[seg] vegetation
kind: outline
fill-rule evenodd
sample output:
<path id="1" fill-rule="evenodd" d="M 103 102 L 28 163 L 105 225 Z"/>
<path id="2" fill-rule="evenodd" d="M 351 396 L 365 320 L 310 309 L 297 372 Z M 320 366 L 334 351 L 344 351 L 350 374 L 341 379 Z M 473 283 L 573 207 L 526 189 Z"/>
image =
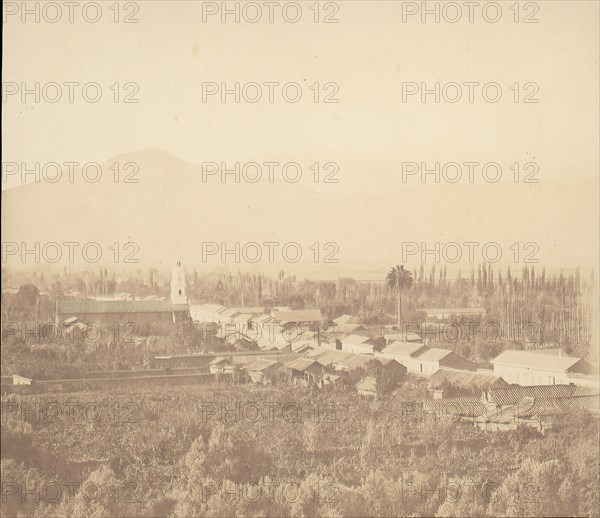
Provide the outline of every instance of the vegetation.
<path id="1" fill-rule="evenodd" d="M 422 415 L 410 399 L 413 388 L 403 386 L 393 394 L 373 401 L 349 392 L 312 392 L 307 389 L 197 386 L 126 394 L 86 392 L 74 395 L 16 396 L 3 400 L 2 479 L 8 493 L 3 506 L 3 516 L 172 516 L 533 516 L 597 516 L 598 505 L 598 422 L 581 415 L 542 435 L 528 428 L 510 432 L 484 432 L 468 424 L 452 423 Z M 63 488 L 60 500 L 52 492 L 55 487 Z"/>
<path id="2" fill-rule="evenodd" d="M 527 428 L 509 432 L 484 432 L 473 426 L 424 415 L 417 402 L 428 396 L 424 380 L 407 375 L 398 388 L 392 374 L 379 367 L 374 373 L 381 394 L 375 399 L 360 397 L 351 389 L 320 391 L 279 382 L 268 388 L 237 385 L 198 386 L 61 394 L 5 396 L 2 401 L 2 450 L 3 516 L 35 517 L 62 516 L 103 518 L 107 516 L 175 517 L 218 516 L 598 516 L 599 493 L 598 421 L 584 415 L 572 416 L 543 435 Z M 587 352 L 591 334 L 593 277 L 583 279 L 579 274 L 551 276 L 525 268 L 519 278 L 481 266 L 467 278 L 447 279 L 445 267 L 428 275 L 395 267 L 394 279 L 413 279 L 391 293 L 384 283 L 340 279 L 335 282 L 300 282 L 282 272 L 274 279 L 259 275 L 217 273 L 203 276 L 193 272 L 189 294 L 198 301 L 267 306 L 318 307 L 330 318 L 350 313 L 367 325 L 427 324 L 422 307 L 482 306 L 487 310 L 475 332 L 443 345 L 476 362 L 485 363 L 505 348 L 560 346 L 568 352 L 598 361 Z M 77 377 L 90 370 L 143 369 L 153 354 L 175 354 L 227 346 L 186 320 L 174 326 L 170 335 L 123 343 L 108 335 L 92 343 L 76 336 L 47 341 L 35 337 L 7 336 L 3 325 L 2 376 L 16 373 L 37 379 Z M 2 271 L 4 284 L 21 288 L 2 295 L 3 322 L 53 322 L 56 299 L 73 289 L 85 296 L 126 291 L 136 296 L 168 296 L 168 285 L 154 269 L 120 282 L 110 272 L 22 276 Z M 492 341 L 478 330 L 489 323 L 497 323 L 498 336 Z M 456 315 L 449 321 L 462 329 L 473 324 Z M 367 372 L 355 372 L 349 378 L 352 386 Z M 538 322 L 533 332 L 524 324 Z"/>
<path id="3" fill-rule="evenodd" d="M 404 265 L 398 265 L 391 269 L 386 278 L 386 285 L 389 290 L 396 294 L 397 300 L 397 326 L 398 330 L 402 330 L 402 293 L 410 289 L 413 284 L 413 280 L 412 273 L 405 269 Z"/>

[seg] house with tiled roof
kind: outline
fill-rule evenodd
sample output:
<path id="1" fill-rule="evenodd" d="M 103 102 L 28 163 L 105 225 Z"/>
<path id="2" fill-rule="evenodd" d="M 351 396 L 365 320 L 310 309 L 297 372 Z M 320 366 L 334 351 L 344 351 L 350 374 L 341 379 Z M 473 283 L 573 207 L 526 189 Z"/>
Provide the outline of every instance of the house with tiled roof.
<path id="1" fill-rule="evenodd" d="M 463 420 L 473 421 L 480 416 L 486 413 L 486 405 L 480 398 L 474 397 L 461 397 L 457 398 L 439 399 L 423 400 L 423 411 L 428 414 L 434 415 L 438 420 L 450 423 L 454 423 Z"/>
<path id="2" fill-rule="evenodd" d="M 513 430 L 520 426 L 528 426 L 543 432 L 552 427 L 555 422 L 577 415 L 599 418 L 600 395 L 588 395 L 586 396 L 548 397 L 541 397 L 527 396 L 511 405 L 493 408 L 486 405 L 486 412 L 476 418 L 475 423 L 481 428 L 487 430 Z"/>
<path id="3" fill-rule="evenodd" d="M 436 371 L 428 380 L 427 384 L 429 389 L 436 392 L 439 397 L 448 397 L 448 394 L 465 394 L 480 395 L 482 391 L 491 388 L 507 387 L 508 383 L 501 377 L 490 373 L 455 370 L 456 369 L 441 368 Z"/>
<path id="4" fill-rule="evenodd" d="M 503 352 L 491 361 L 494 373 L 504 378 L 507 382 L 522 385 L 543 385 L 566 384 L 570 383 L 575 375 L 586 376 L 598 375 L 598 368 L 585 360 L 580 358 L 561 355 L 536 353 L 529 351 L 508 350 Z"/>
<path id="5" fill-rule="evenodd" d="M 482 398 L 484 402 L 488 402 L 500 407 L 515 405 L 524 398 L 528 397 L 540 399 L 551 399 L 571 397 L 575 394 L 576 389 L 575 385 L 564 384 L 562 385 L 549 385 L 523 386 L 513 385 L 506 387 L 496 387 L 487 389 L 483 394 Z"/>

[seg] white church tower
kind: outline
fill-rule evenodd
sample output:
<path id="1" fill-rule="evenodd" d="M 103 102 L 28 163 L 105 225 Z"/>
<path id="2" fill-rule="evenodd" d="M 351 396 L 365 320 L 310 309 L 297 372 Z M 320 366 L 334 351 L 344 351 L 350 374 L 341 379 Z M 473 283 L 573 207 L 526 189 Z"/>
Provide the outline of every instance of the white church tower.
<path id="1" fill-rule="evenodd" d="M 185 269 L 181 266 L 181 262 L 177 261 L 176 265 L 173 269 L 171 283 L 171 302 L 174 304 L 188 304 L 186 288 L 186 274 Z"/>

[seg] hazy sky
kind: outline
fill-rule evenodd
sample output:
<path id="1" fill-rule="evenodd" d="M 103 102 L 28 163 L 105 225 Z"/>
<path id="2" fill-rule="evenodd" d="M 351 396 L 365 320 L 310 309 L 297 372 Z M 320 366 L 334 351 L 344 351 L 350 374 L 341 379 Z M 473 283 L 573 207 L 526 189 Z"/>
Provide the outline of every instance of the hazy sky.
<path id="1" fill-rule="evenodd" d="M 516 239 L 522 242 L 550 235 L 543 258 L 596 264 L 598 216 L 597 184 L 599 168 L 598 40 L 599 4 L 594 1 L 521 2 L 517 24 L 513 2 L 501 2 L 502 12 L 498 23 L 486 22 L 480 8 L 475 8 L 473 23 L 469 23 L 467 5 L 457 1 L 463 16 L 456 24 L 444 20 L 457 12 L 444 10 L 438 24 L 430 14 L 422 24 L 420 14 L 403 19 L 408 3 L 385 1 L 347 1 L 319 4 L 320 21 L 329 14 L 339 23 L 314 23 L 315 2 L 300 2 L 302 17 L 297 23 L 285 22 L 280 6 L 275 8 L 273 24 L 268 22 L 268 7 L 261 1 L 262 19 L 254 24 L 228 18 L 223 24 L 219 13 L 203 22 L 203 8 L 214 4 L 191 1 L 121 3 L 119 24 L 114 22 L 113 2 L 102 2 L 101 20 L 88 24 L 77 7 L 71 24 L 66 6 L 58 23 L 35 22 L 31 14 L 23 24 L 18 13 L 8 17 L 4 30 L 4 81 L 28 86 L 61 83 L 63 99 L 56 103 L 34 102 L 34 96 L 7 95 L 14 85 L 3 85 L 4 162 L 103 162 L 117 155 L 149 148 L 161 149 L 188 162 L 299 162 L 307 175 L 310 163 L 339 163 L 338 184 L 302 182 L 302 188 L 342 196 L 362 196 L 365 213 L 382 210 L 375 195 L 397 191 L 409 194 L 413 204 L 402 217 L 421 221 L 404 239 L 468 239 L 462 228 L 481 218 L 481 213 L 466 211 L 448 219 L 448 210 L 430 206 L 417 174 L 402 182 L 402 163 L 496 162 L 502 166 L 502 183 L 518 195 L 512 196 L 500 185 L 486 184 L 478 171 L 474 180 L 486 188 L 485 212 L 494 216 L 489 239 L 506 236 L 506 247 Z M 255 104 L 211 96 L 203 103 L 204 83 L 261 83 L 264 98 Z M 436 82 L 462 84 L 462 98 L 458 103 L 434 102 L 431 94 L 423 104 L 419 94 L 403 99 L 403 82 L 433 87 Z M 463 171 L 463 179 L 454 184 L 442 182 L 436 195 L 464 211 L 477 193 Z M 376 229 L 392 237 L 398 228 L 375 225 L 365 216 L 346 237 L 365 240 L 366 252 L 377 246 Z M 299 103 L 284 102 L 280 87 L 275 87 L 275 102 L 268 103 L 266 82 L 299 83 L 303 94 Z M 66 82 L 99 83 L 103 97 L 95 104 L 84 102 L 80 86 L 74 86 L 74 102 L 69 104 Z M 481 86 L 474 86 L 474 103 L 468 102 L 468 82 L 499 84 L 503 95 L 496 104 L 484 101 Z M 536 184 L 514 184 L 511 164 L 537 163 Z M 126 83 L 135 83 L 136 104 L 113 101 L 115 82 L 122 102 Z M 332 89 L 323 85 L 334 82 L 336 103 L 314 102 L 314 84 L 319 83 L 320 102 Z M 263 193 L 268 213 L 270 185 L 252 185 L 255 200 Z M 514 201 L 536 200 L 522 215 Z M 16 174 L 2 188 L 21 184 Z M 130 13 L 139 23 L 121 23 Z M 297 13 L 293 7 L 285 11 L 290 18 Z M 487 18 L 496 16 L 495 9 L 488 9 Z M 582 206 L 581 190 L 589 195 Z M 527 95 L 538 103 L 523 103 Z M 527 16 L 539 23 L 522 23 Z M 227 198 L 226 188 L 217 195 Z M 504 220 L 509 227 L 498 231 Z M 456 95 L 450 86 L 444 93 Z M 165 202 L 176 202 L 176 194 Z"/>
<path id="2" fill-rule="evenodd" d="M 95 24 L 85 22 L 77 9 L 74 23 L 68 23 L 66 7 L 61 21 L 34 23 L 32 15 L 22 24 L 18 12 L 5 23 L 4 80 L 19 83 L 98 82 L 104 89 L 98 104 L 82 102 L 79 88 L 75 86 L 75 102 L 35 103 L 32 95 L 24 105 L 15 94 L 4 103 L 4 161 L 104 161 L 115 155 L 149 147 L 162 149 L 190 162 L 268 160 L 334 161 L 340 164 L 339 177 L 346 191 L 380 190 L 398 184 L 402 162 L 495 161 L 507 167 L 514 162 L 537 161 L 540 181 L 571 182 L 598 174 L 598 3 L 593 1 L 538 2 L 537 23 L 513 23 L 512 2 L 504 2 L 500 22 L 487 23 L 476 9 L 472 25 L 462 2 L 462 19 L 455 24 L 412 16 L 403 24 L 401 1 L 338 1 L 337 23 L 313 23 L 312 1 L 302 3 L 302 19 L 295 24 L 286 22 L 276 8 L 273 23 L 266 21 L 267 9 L 262 2 L 263 20 L 253 24 L 212 16 L 203 24 L 201 1 L 139 1 L 138 24 L 113 23 L 109 2 L 102 2 L 102 18 Z M 294 105 L 276 96 L 276 103 L 221 103 L 216 95 L 202 103 L 202 82 L 296 82 L 303 85 L 303 98 Z M 482 100 L 480 88 L 475 87 L 475 102 L 422 103 L 417 95 L 402 103 L 402 82 L 435 83 L 496 82 L 502 86 L 503 98 L 495 105 Z M 316 82 L 339 84 L 338 104 L 314 104 L 308 87 Z M 113 103 L 110 84 L 132 82 L 139 84 L 138 104 Z M 537 104 L 513 103 L 510 85 L 537 82 Z M 322 7 L 321 18 L 332 11 Z"/>

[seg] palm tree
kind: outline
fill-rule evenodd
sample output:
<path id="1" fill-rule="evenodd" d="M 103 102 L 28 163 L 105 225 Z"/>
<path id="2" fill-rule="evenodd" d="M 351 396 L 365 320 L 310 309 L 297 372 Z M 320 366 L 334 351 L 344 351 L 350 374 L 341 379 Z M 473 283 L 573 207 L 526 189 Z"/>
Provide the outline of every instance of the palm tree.
<path id="1" fill-rule="evenodd" d="M 404 265 L 392 267 L 386 278 L 386 282 L 387 288 L 391 291 L 395 291 L 397 299 L 397 326 L 399 331 L 401 331 L 402 317 L 402 292 L 409 289 L 413 286 L 413 277 L 411 272 L 405 269 Z"/>

